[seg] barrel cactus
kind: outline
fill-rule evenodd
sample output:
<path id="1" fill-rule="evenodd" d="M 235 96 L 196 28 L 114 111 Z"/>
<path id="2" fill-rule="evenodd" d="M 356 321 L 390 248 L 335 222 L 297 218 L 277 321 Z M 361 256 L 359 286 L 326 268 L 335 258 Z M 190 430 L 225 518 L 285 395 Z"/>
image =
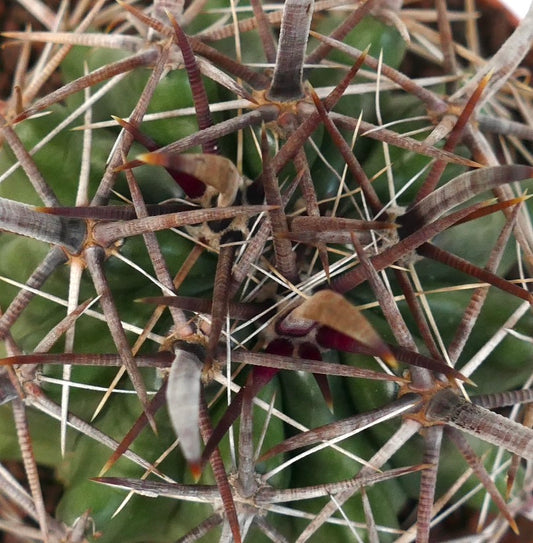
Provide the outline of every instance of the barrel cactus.
<path id="1" fill-rule="evenodd" d="M 476 541 L 507 541 L 531 519 L 533 440 L 531 403 L 533 233 L 527 190 L 531 183 L 531 90 L 524 60 L 533 39 L 533 9 L 494 54 L 479 48 L 474 6 L 456 9 L 439 0 L 428 7 L 393 1 L 287 0 L 282 4 L 216 1 L 81 2 L 66 3 L 20 2 L 35 20 L 31 27 L 4 32 L 5 49 L 18 52 L 9 95 L 2 97 L 0 172 L 1 359 L 0 528 L 10 540 L 155 542 L 186 541 L 441 541 L 476 535 Z"/>

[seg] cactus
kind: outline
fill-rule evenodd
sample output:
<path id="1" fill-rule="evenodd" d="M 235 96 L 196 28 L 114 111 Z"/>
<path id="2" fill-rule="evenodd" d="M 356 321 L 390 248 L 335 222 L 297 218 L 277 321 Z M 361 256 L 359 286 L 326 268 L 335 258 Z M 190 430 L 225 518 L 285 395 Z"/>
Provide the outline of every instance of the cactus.
<path id="1" fill-rule="evenodd" d="M 282 5 L 212 1 L 132 3 L 102 1 L 62 4 L 56 12 L 43 2 L 21 3 L 38 21 L 34 28 L 5 32 L 6 47 L 18 47 L 18 62 L 1 115 L 0 238 L 1 431 L 0 460 L 1 530 L 22 541 L 411 541 L 450 540 L 463 535 L 492 543 L 509 537 L 531 513 L 533 434 L 531 427 L 531 277 L 533 239 L 527 192 L 533 172 L 529 150 L 531 90 L 520 66 L 533 38 L 533 9 L 491 59 L 476 50 L 476 21 L 472 8 L 454 12 L 439 0 L 430 11 L 388 1 L 288 0 Z M 459 509 L 467 520 L 461 533 L 453 533 L 450 518 Z M 412 69 L 423 62 L 431 66 L 431 76 Z"/>

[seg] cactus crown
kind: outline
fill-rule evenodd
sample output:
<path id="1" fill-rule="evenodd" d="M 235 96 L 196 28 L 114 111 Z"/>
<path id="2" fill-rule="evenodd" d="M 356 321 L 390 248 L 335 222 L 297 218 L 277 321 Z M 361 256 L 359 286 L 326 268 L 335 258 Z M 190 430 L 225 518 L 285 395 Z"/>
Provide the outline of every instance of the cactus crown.
<path id="1" fill-rule="evenodd" d="M 44 541 L 309 541 L 429 541 L 460 504 L 479 508 L 478 541 L 497 541 L 529 511 L 533 454 L 531 403 L 531 296 L 528 285 L 533 259 L 533 238 L 525 190 L 533 174 L 529 150 L 531 90 L 519 67 L 533 37 L 533 9 L 488 62 L 475 47 L 475 19 L 473 11 L 453 12 L 440 0 L 431 10 L 402 8 L 400 1 L 285 0 L 284 6 L 211 1 L 131 3 L 98 1 L 91 5 L 81 1 L 54 11 L 41 1 L 30 4 L 41 29 L 4 32 L 8 44 L 19 51 L 11 95 L 2 102 L 0 204 L 1 293 L 0 302 L 2 432 L 13 437 L 0 446 L 1 458 L 21 457 L 29 491 L 2 465 L 0 491 L 15 520 L 0 520 L 2 530 Z M 53 467 L 64 486 L 62 498 L 51 514 L 43 466 Z"/>

